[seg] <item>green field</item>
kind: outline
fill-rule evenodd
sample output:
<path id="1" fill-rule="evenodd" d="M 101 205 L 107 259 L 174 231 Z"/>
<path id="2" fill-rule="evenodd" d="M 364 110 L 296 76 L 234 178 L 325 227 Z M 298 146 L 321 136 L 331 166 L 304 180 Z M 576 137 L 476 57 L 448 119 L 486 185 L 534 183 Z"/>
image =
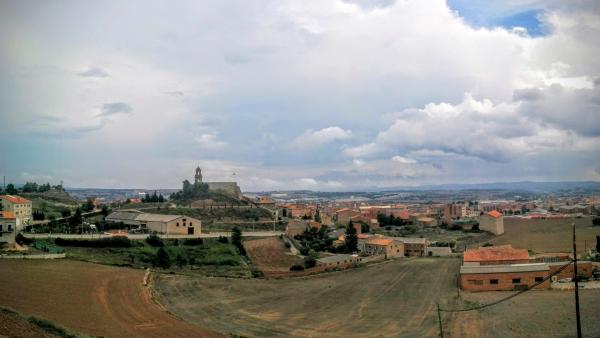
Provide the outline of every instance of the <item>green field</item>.
<path id="1" fill-rule="evenodd" d="M 203 239 L 203 245 L 184 245 L 184 240 L 164 240 L 164 248 L 168 255 L 171 265 L 167 268 L 154 267 L 156 270 L 189 275 L 236 277 L 249 277 L 251 273 L 245 260 L 233 245 L 228 243 L 221 243 L 216 239 Z M 68 259 L 104 264 L 140 268 L 152 267 L 159 248 L 152 246 L 141 240 L 134 240 L 131 247 L 101 247 L 97 248 L 89 247 L 64 246 L 65 251 Z"/>

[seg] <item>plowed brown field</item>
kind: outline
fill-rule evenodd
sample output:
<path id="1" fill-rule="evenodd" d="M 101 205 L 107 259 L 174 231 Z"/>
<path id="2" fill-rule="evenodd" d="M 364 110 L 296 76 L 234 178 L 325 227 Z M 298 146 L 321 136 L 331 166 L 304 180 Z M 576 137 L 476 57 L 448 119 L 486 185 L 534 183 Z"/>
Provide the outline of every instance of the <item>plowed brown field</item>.
<path id="1" fill-rule="evenodd" d="M 290 271 L 290 267 L 295 264 L 302 264 L 303 262 L 301 258 L 290 253 L 290 250 L 286 248 L 282 240 L 276 236 L 268 238 L 253 240 L 245 242 L 244 245 L 248 256 L 256 267 L 263 272 L 266 277 L 286 276 L 293 275 Z"/>
<path id="2" fill-rule="evenodd" d="M 0 260 L 0 304 L 14 309 L 26 315 L 36 315 L 53 321 L 69 329 L 88 335 L 111 337 L 212 337 L 221 335 L 177 319 L 166 312 L 160 306 L 153 302 L 147 289 L 142 283 L 144 271 L 64 260 L 56 261 L 34 261 Z"/>

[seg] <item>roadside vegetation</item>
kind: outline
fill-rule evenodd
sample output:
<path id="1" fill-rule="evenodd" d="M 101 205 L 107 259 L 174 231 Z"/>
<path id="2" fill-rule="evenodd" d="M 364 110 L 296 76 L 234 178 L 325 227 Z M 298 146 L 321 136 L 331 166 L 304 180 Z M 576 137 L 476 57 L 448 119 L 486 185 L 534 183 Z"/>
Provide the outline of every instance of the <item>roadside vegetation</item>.
<path id="1" fill-rule="evenodd" d="M 233 277 L 249 277 L 251 273 L 245 260 L 239 249 L 225 237 L 219 239 L 215 238 L 205 239 L 196 238 L 184 239 L 162 239 L 155 235 L 150 235 L 146 240 L 130 240 L 125 237 L 115 237 L 90 240 L 57 238 L 54 243 L 64 248 L 68 258 L 78 260 L 96 263 L 137 268 L 146 268 L 151 267 L 159 271 L 193 275 Z"/>

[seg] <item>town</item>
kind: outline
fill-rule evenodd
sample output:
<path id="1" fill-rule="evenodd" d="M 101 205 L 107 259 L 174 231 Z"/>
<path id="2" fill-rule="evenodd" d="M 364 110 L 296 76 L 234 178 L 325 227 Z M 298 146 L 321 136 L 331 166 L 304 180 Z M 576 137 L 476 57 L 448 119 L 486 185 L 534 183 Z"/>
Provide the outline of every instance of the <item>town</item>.
<path id="1" fill-rule="evenodd" d="M 493 338 L 600 337 L 600 57 L 600 1 L 330 0 L 148 0 L 65 0 L 43 1 L 1 0 L 0 5 L 0 323 L 0 338 L 258 337 L 337 338 Z"/>
<path id="2" fill-rule="evenodd" d="M 118 275 L 124 271 L 145 271 L 142 288 L 153 290 L 155 300 L 180 317 L 200 322 L 207 331 L 245 335 L 265 335 L 284 328 L 281 320 L 274 321 L 263 317 L 275 303 L 255 313 L 262 324 L 250 326 L 249 318 L 233 324 L 215 319 L 203 320 L 186 308 L 190 306 L 201 314 L 208 310 L 204 305 L 186 305 L 198 297 L 224 301 L 223 297 L 244 298 L 247 292 L 234 291 L 251 278 L 267 283 L 291 283 L 291 288 L 300 287 L 306 277 L 316 278 L 306 282 L 309 289 L 326 280 L 342 284 L 348 277 L 363 286 L 358 278 L 380 278 L 383 282 L 397 273 L 410 273 L 402 283 L 408 287 L 415 278 L 423 279 L 422 292 L 429 294 L 427 303 L 442 303 L 446 311 L 465 309 L 467 304 L 488 302 L 500 297 L 487 292 L 502 291 L 520 292 L 538 290 L 529 296 L 530 306 L 541 307 L 552 297 L 563 299 L 573 292 L 576 281 L 582 290 L 582 303 L 592 305 L 600 287 L 600 195 L 575 193 L 565 190 L 523 198 L 523 192 L 502 191 L 503 199 L 477 199 L 476 195 L 490 196 L 490 191 L 476 191 L 470 200 L 415 202 L 414 198 L 391 200 L 388 191 L 385 204 L 377 198 L 355 198 L 344 196 L 316 199 L 303 197 L 289 198 L 293 192 L 243 193 L 237 182 L 212 182 L 203 180 L 202 169 L 197 167 L 191 180 L 185 179 L 181 189 L 167 194 L 139 190 L 132 198 L 120 191 L 108 197 L 105 191 L 93 198 L 93 190 L 76 200 L 62 186 L 29 182 L 18 188 L 11 184 L 3 188 L 0 230 L 3 252 L 0 256 L 0 266 L 13 272 L 11 279 L 1 280 L 8 285 L 16 272 L 22 280 L 45 265 L 59 272 L 64 269 L 96 270 L 83 262 L 99 263 Z M 234 278 L 236 287 L 225 295 L 208 293 L 204 286 L 188 300 L 169 296 L 195 280 L 210 281 L 207 277 Z M 82 328 L 65 313 L 57 313 L 57 322 L 90 334 L 120 335 L 124 328 L 116 326 L 111 330 Z M 10 294 L 0 294 L 1 302 L 15 308 L 26 307 L 22 298 L 32 297 L 25 294 L 16 299 Z M 453 327 L 459 318 L 450 312 L 440 323 L 449 328 L 447 334 L 462 334 Z M 592 317 L 584 317 L 584 326 L 592 331 L 600 329 Z M 382 285 L 363 285 L 371 292 L 385 292 Z M 572 249 L 571 231 L 577 235 L 577 256 Z M 311 322 L 313 334 L 326 334 Z M 253 305 L 244 302 L 241 309 L 227 309 L 234 313 Z M 434 315 L 431 306 L 421 315 Z M 51 286 L 56 275 L 49 275 L 47 282 Z M 29 267 L 22 260 L 40 262 Z M 233 283 L 231 279 L 224 279 L 225 285 Z M 436 283 L 446 284 L 440 291 Z M 454 287 L 457 296 L 449 297 Z M 445 275 L 441 280 L 431 274 Z M 110 293 L 124 292 L 111 288 Z M 569 314 L 569 308 L 559 310 Z M 58 261 L 71 262 L 55 265 Z"/>

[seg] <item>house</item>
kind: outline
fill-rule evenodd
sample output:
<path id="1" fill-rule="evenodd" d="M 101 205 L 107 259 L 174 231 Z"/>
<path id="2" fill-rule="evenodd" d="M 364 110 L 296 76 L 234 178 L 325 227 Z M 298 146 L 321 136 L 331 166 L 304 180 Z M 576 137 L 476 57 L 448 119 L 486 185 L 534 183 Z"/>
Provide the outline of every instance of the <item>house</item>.
<path id="1" fill-rule="evenodd" d="M 539 283 L 535 288 L 549 288 L 552 280 L 567 278 L 573 277 L 573 262 L 566 261 L 558 262 L 534 262 L 510 264 L 482 264 L 475 262 L 464 262 L 460 269 L 460 284 L 462 289 L 470 291 L 519 290 L 529 288 Z M 592 277 L 592 263 L 589 261 L 579 261 L 577 267 L 579 276 Z"/>
<path id="2" fill-rule="evenodd" d="M 120 210 L 112 213 L 105 218 L 106 222 L 122 223 L 162 234 L 183 235 L 187 235 L 199 237 L 201 233 L 201 221 L 197 219 L 181 215 L 171 215 L 144 213 L 137 210 Z"/>
<path id="3" fill-rule="evenodd" d="M 316 263 L 317 267 L 320 267 L 324 269 L 333 269 L 337 268 L 342 269 L 358 264 L 362 259 L 358 255 L 352 254 L 354 255 L 344 254 L 338 254 L 330 256 L 316 259 Z"/>
<path id="4" fill-rule="evenodd" d="M 448 221 L 455 219 L 459 219 L 465 217 L 467 213 L 467 205 L 464 203 L 451 203 L 453 204 L 448 204 L 444 206 L 443 213 L 444 219 Z"/>
<path id="5" fill-rule="evenodd" d="M 374 237 L 370 237 L 364 240 L 364 245 L 362 245 L 362 252 L 367 255 L 385 255 L 386 258 L 403 257 L 405 249 L 404 248 L 404 244 L 401 242 L 390 238 Z"/>
<path id="6" fill-rule="evenodd" d="M 437 220 L 435 218 L 427 217 L 418 217 L 415 223 L 420 226 L 423 227 L 435 227 L 439 224 L 437 224 Z"/>
<path id="7" fill-rule="evenodd" d="M 339 224 L 347 225 L 350 221 L 352 217 L 356 216 L 360 216 L 360 212 L 348 208 L 344 208 L 336 211 L 334 216 L 336 223 L 341 223 Z"/>
<path id="8" fill-rule="evenodd" d="M 17 231 L 28 225 L 32 220 L 32 203 L 30 200 L 23 198 L 19 196 L 9 195 L 0 195 L 0 199 L 2 200 L 2 210 L 9 211 L 13 213 L 16 219 L 16 225 Z"/>
<path id="9" fill-rule="evenodd" d="M 275 203 L 270 196 L 258 196 L 256 199 L 256 203 L 260 205 L 265 206 L 271 207 L 275 205 Z"/>
<path id="10" fill-rule="evenodd" d="M 404 244 L 404 255 L 408 257 L 409 256 L 426 256 L 428 252 L 428 248 L 429 244 L 428 240 L 425 238 L 396 237 L 395 237 L 392 238 L 399 241 Z"/>
<path id="11" fill-rule="evenodd" d="M 474 249 L 467 249 L 463 255 L 463 263 L 477 263 L 481 265 L 514 264 L 523 263 L 529 263 L 530 261 L 528 251 L 524 249 L 516 249 L 509 245 L 485 247 Z"/>
<path id="12" fill-rule="evenodd" d="M 353 216 L 349 219 L 354 223 L 363 223 L 369 226 L 370 229 L 379 228 L 379 224 L 376 218 L 372 218 L 362 215 L 355 215 L 357 216 Z"/>
<path id="13" fill-rule="evenodd" d="M 518 290 L 528 288 L 537 283 L 544 281 L 538 288 L 550 288 L 550 280 L 543 281 L 551 272 L 547 263 L 504 264 L 502 265 L 480 265 L 476 263 L 474 264 L 465 264 L 460 267 L 460 285 L 463 290 L 471 291 Z"/>
<path id="14" fill-rule="evenodd" d="M 428 256 L 441 257 L 448 256 L 452 255 L 452 249 L 449 247 L 434 247 L 430 246 L 429 245 L 427 254 Z"/>
<path id="15" fill-rule="evenodd" d="M 0 211 L 0 242 L 8 243 L 8 249 L 14 249 L 16 241 L 16 217 L 12 211 Z"/>
<path id="16" fill-rule="evenodd" d="M 484 231 L 488 231 L 496 235 L 504 234 L 503 214 L 495 210 L 491 211 L 486 213 L 479 217 L 479 228 Z"/>

